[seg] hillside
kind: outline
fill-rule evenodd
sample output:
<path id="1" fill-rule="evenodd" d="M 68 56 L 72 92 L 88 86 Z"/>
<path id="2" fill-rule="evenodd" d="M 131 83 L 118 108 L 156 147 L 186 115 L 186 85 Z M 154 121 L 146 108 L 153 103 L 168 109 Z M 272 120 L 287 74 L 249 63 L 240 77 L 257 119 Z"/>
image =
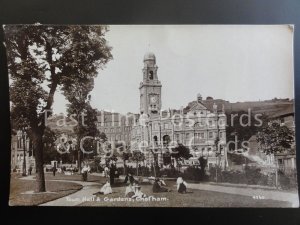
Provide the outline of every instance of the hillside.
<path id="1" fill-rule="evenodd" d="M 219 110 L 221 110 L 224 104 L 225 113 L 229 113 L 239 111 L 248 111 L 249 108 L 254 114 L 260 113 L 265 114 L 268 116 L 271 116 L 279 111 L 283 110 L 284 109 L 288 106 L 294 104 L 294 100 L 284 99 L 277 99 L 261 101 L 255 101 L 239 102 L 231 103 L 231 102 L 220 99 L 214 99 L 210 98 L 206 100 L 203 100 L 203 104 L 210 110 L 212 111 L 214 102 L 216 104 L 217 104 Z M 187 107 L 188 107 L 195 103 L 195 101 L 189 103 Z"/>

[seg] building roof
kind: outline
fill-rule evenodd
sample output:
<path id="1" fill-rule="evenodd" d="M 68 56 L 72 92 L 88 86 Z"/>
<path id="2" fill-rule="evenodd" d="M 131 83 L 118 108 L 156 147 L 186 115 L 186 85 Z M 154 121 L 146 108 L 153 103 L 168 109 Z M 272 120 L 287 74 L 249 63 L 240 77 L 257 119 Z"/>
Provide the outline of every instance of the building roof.
<path id="1" fill-rule="evenodd" d="M 207 107 L 203 104 L 199 102 L 194 103 L 190 108 L 189 111 L 196 110 L 207 110 Z"/>

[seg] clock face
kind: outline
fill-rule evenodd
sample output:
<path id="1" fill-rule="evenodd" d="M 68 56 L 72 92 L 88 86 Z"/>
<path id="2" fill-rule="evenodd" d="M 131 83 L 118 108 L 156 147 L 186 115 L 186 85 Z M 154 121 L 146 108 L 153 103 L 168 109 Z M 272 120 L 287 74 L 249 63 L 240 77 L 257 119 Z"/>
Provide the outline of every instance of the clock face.
<path id="1" fill-rule="evenodd" d="M 157 98 L 154 96 L 153 95 L 150 99 L 151 103 L 156 103 L 157 102 Z"/>

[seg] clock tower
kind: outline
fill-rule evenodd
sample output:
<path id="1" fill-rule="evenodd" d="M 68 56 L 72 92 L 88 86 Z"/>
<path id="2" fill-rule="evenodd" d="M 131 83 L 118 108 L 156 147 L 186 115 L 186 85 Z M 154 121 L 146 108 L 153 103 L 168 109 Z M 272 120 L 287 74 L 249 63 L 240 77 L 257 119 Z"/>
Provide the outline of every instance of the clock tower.
<path id="1" fill-rule="evenodd" d="M 162 86 L 157 76 L 157 70 L 158 68 L 156 64 L 156 58 L 154 54 L 152 53 L 146 53 L 144 57 L 144 67 L 142 71 L 143 71 L 143 80 L 140 84 L 140 113 L 142 114 L 153 115 L 157 115 L 160 113 L 161 107 L 161 88 Z"/>

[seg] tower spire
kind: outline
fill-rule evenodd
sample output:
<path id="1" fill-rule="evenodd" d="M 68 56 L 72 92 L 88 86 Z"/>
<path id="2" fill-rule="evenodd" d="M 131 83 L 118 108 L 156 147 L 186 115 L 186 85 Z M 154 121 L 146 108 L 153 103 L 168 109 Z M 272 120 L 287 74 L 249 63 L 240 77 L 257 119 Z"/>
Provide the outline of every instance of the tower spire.
<path id="1" fill-rule="evenodd" d="M 158 79 L 157 72 L 158 68 L 156 64 L 156 57 L 153 52 L 149 52 L 144 55 L 143 62 L 144 62 L 143 75 L 143 80 L 140 85 L 140 113 L 143 114 L 158 114 L 161 108 L 161 84 L 159 80 Z"/>

